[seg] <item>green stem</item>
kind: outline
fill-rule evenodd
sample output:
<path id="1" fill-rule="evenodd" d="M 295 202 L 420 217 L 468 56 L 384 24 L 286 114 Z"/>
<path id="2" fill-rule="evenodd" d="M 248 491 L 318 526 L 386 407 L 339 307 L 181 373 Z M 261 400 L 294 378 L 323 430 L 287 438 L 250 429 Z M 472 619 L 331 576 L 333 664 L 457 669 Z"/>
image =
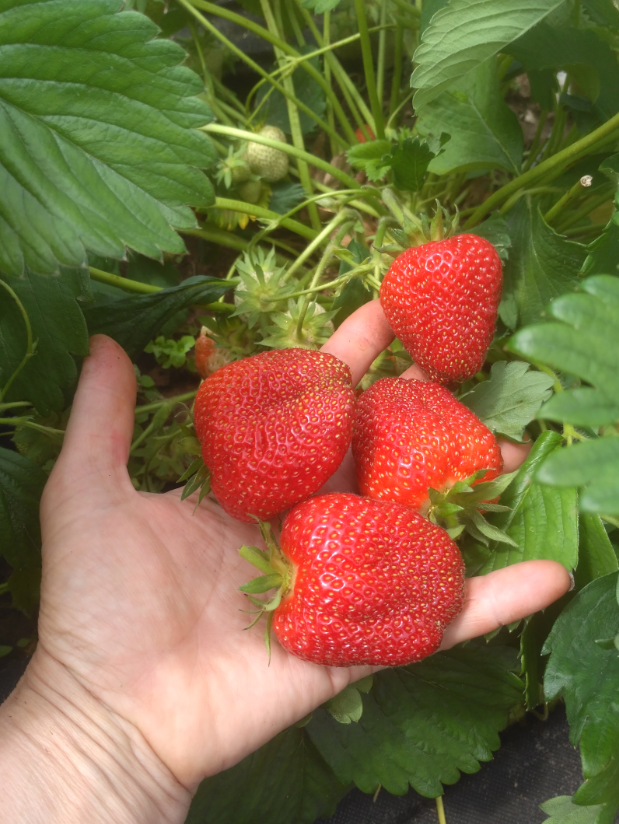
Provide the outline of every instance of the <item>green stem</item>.
<path id="1" fill-rule="evenodd" d="M 284 86 L 273 79 L 270 74 L 238 48 L 227 38 L 203 15 L 187 0 L 178 0 L 206 29 L 222 43 L 237 57 L 244 62 L 263 79 L 268 82 L 288 100 L 289 92 Z M 324 121 L 311 109 L 298 99 L 293 98 L 293 103 L 317 123 L 319 127 L 329 133 L 329 125 Z M 224 9 L 219 9 L 222 17 L 229 19 Z M 196 5 L 211 6 L 211 3 L 201 3 L 196 0 Z M 262 31 L 268 34 L 267 30 L 257 27 Z M 238 15 L 231 13 L 234 18 Z"/>
<path id="2" fill-rule="evenodd" d="M 601 126 L 583 138 L 522 174 L 496 191 L 479 206 L 466 222 L 463 228 L 468 229 L 476 225 L 491 211 L 517 191 L 541 180 L 547 175 L 554 173 L 560 174 L 564 168 L 590 153 L 593 148 L 598 148 L 601 143 L 606 141 L 619 127 L 619 112 Z"/>
<path id="3" fill-rule="evenodd" d="M 359 273 L 351 275 L 351 271 L 329 282 L 318 284 L 290 294 L 286 294 L 282 300 L 287 300 L 291 298 L 296 298 L 301 297 L 329 289 L 337 288 L 339 285 L 348 281 L 359 274 L 362 270 L 360 266 Z M 364 268 L 370 271 L 370 267 L 367 263 Z"/>
<path id="4" fill-rule="evenodd" d="M 528 156 L 522 167 L 523 172 L 527 171 L 534 163 L 537 157 L 543 131 L 548 115 L 548 111 L 543 110 L 540 114 L 540 116 L 536 130 L 529 152 Z"/>
<path id="5" fill-rule="evenodd" d="M 437 809 L 438 820 L 439 824 L 447 824 L 445 814 L 443 802 L 442 797 L 438 796 L 435 800 Z"/>
<path id="6" fill-rule="evenodd" d="M 282 227 L 292 231 L 306 239 L 313 240 L 316 236 L 317 232 L 308 226 L 295 220 L 285 219 L 281 219 L 282 216 L 277 213 L 256 205 L 231 199 L 216 197 L 214 208 L 225 209 L 250 215 L 261 219 L 278 221 Z"/>
<path id="7" fill-rule="evenodd" d="M 226 41 L 226 45 L 239 57 L 243 60 L 262 76 L 269 76 L 255 62 L 250 60 L 243 52 L 220 34 L 207 18 L 197 12 L 197 7 L 210 14 L 221 17 L 239 25 L 255 34 L 275 47 L 279 48 L 283 53 L 296 58 L 302 57 L 298 51 L 283 40 L 275 36 L 268 30 L 243 16 L 230 11 L 223 7 L 204 0 L 177 0 L 200 20 L 222 42 Z M 338 100 L 332 89 L 326 82 L 322 73 L 312 64 L 308 62 L 303 62 L 302 67 L 321 87 L 332 103 L 339 122 L 347 138 L 351 143 L 355 142 L 354 133 Z M 301 110 L 306 111 L 307 107 L 295 98 L 295 102 Z M 308 110 L 311 116 L 315 119 L 315 114 Z"/>
<path id="8" fill-rule="evenodd" d="M 334 54 L 330 51 L 326 58 L 330 63 L 333 74 L 336 79 L 354 119 L 359 127 L 364 127 L 364 122 L 372 126 L 372 116 L 363 99 L 347 72 Z M 319 46 L 324 46 L 322 37 L 314 22 L 310 13 L 299 5 L 300 0 L 296 0 L 298 8 Z M 353 130 L 351 139 L 347 132 L 347 138 L 351 144 L 358 143 Z"/>
<path id="9" fill-rule="evenodd" d="M 286 102 L 293 145 L 305 154 L 305 145 L 300 120 L 299 110 L 294 101 L 298 100 L 295 91 L 293 76 L 285 76 L 282 83 L 289 93 Z M 281 39 L 277 23 L 270 4 L 269 0 L 261 0 L 261 8 L 269 30 L 274 37 Z M 297 162 L 302 186 L 308 195 L 312 196 L 313 188 L 308 162 L 297 158 Z M 313 203 L 308 206 L 308 212 L 313 229 L 319 231 L 321 223 L 316 205 Z M 277 46 L 274 46 L 275 55 L 278 62 L 281 66 L 285 59 L 285 52 Z"/>
<path id="10" fill-rule="evenodd" d="M 600 518 L 604 521 L 617 528 L 619 528 L 619 519 L 617 519 L 607 515 L 600 515 Z"/>
<path id="11" fill-rule="evenodd" d="M 584 189 L 590 187 L 591 183 L 591 176 L 583 176 L 556 202 L 554 206 L 549 209 L 544 216 L 545 222 L 549 224 L 553 221 L 556 216 L 560 214 L 564 207 L 582 193 Z"/>
<path id="12" fill-rule="evenodd" d="M 350 219 L 350 213 L 345 210 L 343 210 L 334 217 L 322 230 L 291 265 L 285 274 L 282 279 L 282 283 L 288 282 L 292 276 L 303 264 L 322 244 L 330 235 L 336 227 L 346 220 Z"/>
<path id="13" fill-rule="evenodd" d="M 330 11 L 325 11 L 323 18 L 323 37 L 325 48 L 330 48 L 330 27 L 331 15 Z M 331 85 L 332 82 L 330 62 L 325 58 L 323 65 L 323 69 L 326 81 Z M 327 120 L 330 126 L 334 128 L 334 115 L 332 103 L 329 99 L 327 102 Z M 338 153 L 337 142 L 330 138 L 331 157 L 334 157 Z"/>
<path id="14" fill-rule="evenodd" d="M 227 247 L 236 251 L 243 252 L 247 251 L 255 242 L 253 237 L 250 242 L 228 231 L 201 222 L 198 229 L 188 229 L 182 230 L 183 234 L 199 237 L 206 241 Z M 287 252 L 295 258 L 299 251 L 288 244 L 276 239 L 271 238 L 269 242 Z M 287 265 L 289 261 L 284 255 L 278 255 L 277 258 L 278 265 Z"/>
<path id="15" fill-rule="evenodd" d="M 394 66 L 389 107 L 389 113 L 388 126 L 399 108 L 398 103 L 399 99 L 402 74 L 404 34 L 404 29 L 399 26 L 396 30 L 394 58 Z"/>
<path id="16" fill-rule="evenodd" d="M 375 127 L 374 132 L 378 139 L 384 139 L 385 135 L 383 118 L 381 105 L 377 94 L 377 90 L 375 73 L 366 13 L 365 0 L 354 0 L 358 28 L 361 39 L 362 54 L 366 84 Z"/>
<path id="17" fill-rule="evenodd" d="M 164 398 L 159 401 L 154 402 L 144 405 L 135 407 L 134 412 L 136 415 L 155 411 L 165 404 L 176 405 L 183 403 L 194 398 L 198 390 L 198 389 L 168 398 Z"/>
<path id="18" fill-rule="evenodd" d="M 615 191 L 615 187 L 612 183 L 610 186 L 604 187 L 604 191 L 596 197 L 595 196 L 588 198 L 581 208 L 572 213 L 563 221 L 559 225 L 556 231 L 560 233 L 575 224 L 584 217 L 588 215 L 600 206 L 612 198 Z"/>
<path id="19" fill-rule="evenodd" d="M 136 281 L 117 275 L 103 271 L 93 267 L 89 267 L 90 276 L 93 280 L 125 290 L 130 292 L 142 294 L 152 294 L 160 291 L 161 287 L 151 285 Z"/>
<path id="20" fill-rule="evenodd" d="M 208 133 L 220 134 L 235 138 L 258 143 L 275 148 L 326 172 L 343 183 L 347 188 L 362 189 L 361 185 L 351 176 L 329 163 L 289 144 L 282 143 L 260 135 L 234 128 L 217 124 L 210 124 L 201 128 Z M 380 197 L 378 191 L 376 196 Z"/>
<path id="21" fill-rule="evenodd" d="M 33 340 L 32 330 L 29 318 L 24 306 L 15 291 L 4 281 L 0 279 L 0 287 L 4 288 L 14 300 L 22 317 L 25 326 L 27 339 L 26 346 L 26 353 L 17 367 L 8 380 L 4 387 L 0 391 L 0 402 L 6 395 L 10 387 L 26 364 L 35 353 L 36 348 L 36 344 Z"/>
<path id="22" fill-rule="evenodd" d="M 593 223 L 585 224 L 568 229 L 562 232 L 563 236 L 570 237 L 581 235 L 596 234 L 601 232 L 607 227 L 607 222 L 601 222 L 599 223 Z"/>
<path id="23" fill-rule="evenodd" d="M 543 186 L 541 187 L 536 187 L 529 189 L 523 189 L 515 193 L 504 204 L 499 211 L 501 215 L 506 214 L 522 196 L 529 195 L 555 193 L 562 191 L 560 188 L 556 187 Z"/>
<path id="24" fill-rule="evenodd" d="M 32 403 L 27 401 L 17 401 L 19 402 L 0 403 L 0 412 L 8 409 L 21 408 L 32 407 Z"/>
<path id="25" fill-rule="evenodd" d="M 14 417 L 10 417 L 6 418 L 0 418 L 0 424 L 9 426 L 29 428 L 43 433 L 47 435 L 60 435 L 64 436 L 64 430 L 60 430 L 35 423 L 26 418 Z"/>
<path id="26" fill-rule="evenodd" d="M 382 112 L 383 107 L 383 103 L 385 80 L 386 58 L 386 44 L 387 32 L 385 28 L 388 5 L 388 0 L 383 0 L 381 9 L 380 26 L 377 61 L 377 68 L 376 89 L 379 107 Z"/>
<path id="27" fill-rule="evenodd" d="M 403 13 L 409 15 L 414 19 L 419 20 L 421 15 L 420 10 L 416 6 L 411 4 L 409 0 L 391 0 L 395 6 L 399 8 Z"/>

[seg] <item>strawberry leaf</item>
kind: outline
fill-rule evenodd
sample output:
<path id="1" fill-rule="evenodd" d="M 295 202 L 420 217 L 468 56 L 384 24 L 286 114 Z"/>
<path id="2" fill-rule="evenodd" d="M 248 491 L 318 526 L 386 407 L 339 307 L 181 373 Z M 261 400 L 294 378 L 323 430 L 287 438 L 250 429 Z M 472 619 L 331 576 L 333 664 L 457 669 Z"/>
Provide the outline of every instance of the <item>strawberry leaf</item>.
<path id="1" fill-rule="evenodd" d="M 508 220 L 512 242 L 510 257 L 504 268 L 504 284 L 503 301 L 499 310 L 502 319 L 509 328 L 540 321 L 549 302 L 566 292 L 571 291 L 578 283 L 578 274 L 585 259 L 585 249 L 580 244 L 567 240 L 559 235 L 545 223 L 538 206 L 530 197 L 524 196 L 509 213 Z"/>
<path id="2" fill-rule="evenodd" d="M 544 824 L 597 824 L 598 820 L 598 815 L 603 809 L 601 805 L 589 806 L 585 807 L 575 804 L 570 796 L 560 796 L 549 800 L 540 805 L 540 809 L 551 817 L 545 820 Z"/>
<path id="3" fill-rule="evenodd" d="M 130 296 L 107 304 L 84 307 L 84 314 L 88 327 L 89 334 L 104 333 L 114 338 L 134 360 L 139 355 L 150 340 L 155 337 L 162 325 L 180 310 L 198 303 L 209 303 L 215 301 L 229 289 L 229 283 L 218 278 L 200 277 L 193 277 L 184 281 L 181 285 L 150 294 Z"/>
<path id="4" fill-rule="evenodd" d="M 336 722 L 323 708 L 316 711 L 306 729 L 316 747 L 343 783 L 353 781 L 363 792 L 373 792 L 380 786 L 395 794 L 404 794 L 410 785 L 424 796 L 435 797 L 442 794 L 441 782 L 452 783 L 458 780 L 460 771 L 474 774 L 479 768 L 479 762 L 491 759 L 493 750 L 500 745 L 498 733 L 506 725 L 509 709 L 521 700 L 522 683 L 513 671 L 516 666 L 516 655 L 510 649 L 473 644 L 437 654 L 418 664 L 383 671 L 375 675 L 372 691 L 363 697 L 363 714 L 358 722 L 346 725 Z"/>
<path id="5" fill-rule="evenodd" d="M 616 699 L 617 683 L 619 683 L 619 657 L 613 643 L 607 650 L 595 641 L 619 633 L 619 606 L 617 602 L 617 572 L 595 580 L 576 595 L 557 620 L 543 649 L 544 654 L 550 654 L 545 677 L 545 688 L 547 699 L 564 698 L 570 727 L 570 739 L 574 745 L 580 743 L 585 782 L 573 797 L 576 803 L 586 805 L 604 804 L 604 812 L 596 821 L 610 823 L 619 809 L 619 708 Z"/>
<path id="6" fill-rule="evenodd" d="M 213 119 L 208 107 L 198 96 L 204 87 L 197 74 L 178 65 L 184 60 L 184 51 L 172 41 L 154 40 L 159 29 L 145 16 L 132 12 L 119 13 L 122 3 L 108 0 L 70 0 L 66 2 L 6 0 L 2 5 L 0 34 L 0 113 L 3 136 L 2 170 L 5 183 L 0 190 L 0 269 L 19 277 L 27 267 L 42 274 L 58 272 L 58 265 L 79 266 L 84 263 L 87 249 L 104 256 L 123 258 L 127 246 L 153 258 L 160 258 L 162 252 L 183 253 L 186 247 L 175 231 L 197 225 L 189 205 L 205 207 L 214 202 L 210 181 L 195 168 L 208 168 L 217 157 L 210 139 L 197 129 Z"/>
<path id="7" fill-rule="evenodd" d="M 80 302 L 88 296 L 88 278 L 85 270 L 62 269 L 59 275 L 51 278 L 26 272 L 22 279 L 11 279 L 11 286 L 21 301 L 30 321 L 33 338 L 37 343 L 35 354 L 18 374 L 3 401 L 29 400 L 43 416 L 62 409 L 71 401 L 76 384 L 78 372 L 74 356 L 85 356 L 89 353 L 87 329 Z M 0 386 L 5 386 L 21 362 L 26 352 L 27 340 L 24 322 L 16 303 L 1 289 L 0 306 Z"/>
<path id="8" fill-rule="evenodd" d="M 506 491 L 501 495 L 501 504 L 510 507 L 510 512 L 488 513 L 487 522 L 497 528 L 517 544 L 517 548 L 492 539 L 487 547 L 470 539 L 463 541 L 462 549 L 469 573 L 483 574 L 524 560 L 539 559 L 551 559 L 561 563 L 569 570 L 576 565 L 578 554 L 577 499 L 574 488 L 560 489 L 543 486 L 534 480 L 538 468 L 560 447 L 561 439 L 558 434 L 550 431 L 542 434 L 533 447 L 529 456 Z"/>
<path id="9" fill-rule="evenodd" d="M 417 90 L 414 97 L 414 105 L 417 112 L 437 97 L 445 89 L 505 48 L 511 42 L 526 32 L 561 4 L 562 0 L 535 0 L 531 2 L 506 5 L 502 0 L 451 0 L 446 7 L 439 10 L 432 18 L 415 53 L 416 68 L 411 78 L 411 86 Z"/>
<path id="10" fill-rule="evenodd" d="M 506 104 L 500 91 L 495 62 L 493 58 L 475 69 L 422 109 L 417 126 L 420 134 L 438 137 L 445 132 L 451 136 L 441 152 L 429 164 L 429 171 L 441 175 L 456 171 L 465 171 L 499 169 L 518 174 L 522 159 L 523 147 L 523 133 L 517 118 Z"/>
<path id="11" fill-rule="evenodd" d="M 552 394 L 553 377 L 541 372 L 529 371 L 529 364 L 521 362 L 512 362 L 500 361 L 492 365 L 489 379 L 479 384 L 472 390 L 459 399 L 466 406 L 492 431 L 518 441 L 522 440 L 524 427 L 534 419 L 541 406 Z"/>
<path id="12" fill-rule="evenodd" d="M 329 768 L 308 737 L 306 729 L 294 726 L 281 733 L 235 766 L 203 781 L 193 799 L 185 824 L 203 824 L 208 821 L 224 824 L 256 824 L 261 821 L 273 824 L 312 824 L 318 816 L 332 816 L 338 802 L 350 787 L 341 783 Z"/>
<path id="13" fill-rule="evenodd" d="M 349 161 L 353 167 L 364 171 L 369 181 L 375 182 L 380 180 L 387 174 L 391 167 L 391 152 L 392 144 L 386 140 L 376 140 L 358 144 L 349 149 L 347 155 Z"/>
<path id="14" fill-rule="evenodd" d="M 340 724 L 348 724 L 359 721 L 363 713 L 363 702 L 361 693 L 354 684 L 348 686 L 336 696 L 325 703 L 324 707 L 331 716 Z"/>
<path id="15" fill-rule="evenodd" d="M 25 457 L 11 450 L 0 448 L 0 546 L 3 556 L 13 568 L 14 572 L 8 582 L 15 606 L 19 607 L 28 611 L 33 608 L 37 598 L 40 575 L 40 547 L 41 541 L 39 521 L 39 511 L 40 497 L 48 477 L 37 464 Z"/>

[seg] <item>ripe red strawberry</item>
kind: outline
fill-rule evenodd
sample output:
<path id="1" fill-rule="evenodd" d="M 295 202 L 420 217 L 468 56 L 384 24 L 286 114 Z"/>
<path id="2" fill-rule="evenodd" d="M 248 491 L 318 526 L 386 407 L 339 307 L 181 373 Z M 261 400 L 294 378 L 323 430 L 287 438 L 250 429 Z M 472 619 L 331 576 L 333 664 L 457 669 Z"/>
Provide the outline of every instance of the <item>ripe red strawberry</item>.
<path id="1" fill-rule="evenodd" d="M 471 377 L 481 369 L 493 338 L 502 286 L 502 265 L 495 248 L 486 239 L 466 234 L 410 248 L 393 262 L 381 285 L 380 298 L 387 319 L 396 335 L 418 364 L 427 372 L 430 379 L 440 383 L 461 382 Z"/>
<path id="2" fill-rule="evenodd" d="M 361 664 L 397 666 L 417 661 L 437 650 L 441 642 L 444 628 L 463 606 L 464 566 L 459 550 L 447 533 L 408 508 L 398 504 L 375 501 L 347 493 L 334 493 L 313 498 L 298 505 L 287 515 L 281 534 L 281 551 L 292 565 L 291 586 L 274 612 L 272 627 L 281 645 L 289 652 L 305 660 L 325 665 L 346 666 Z"/>
<path id="3" fill-rule="evenodd" d="M 228 364 L 219 369 L 204 381 L 197 394 L 194 410 L 195 429 L 202 448 L 202 457 L 211 474 L 211 487 L 219 502 L 228 513 L 242 521 L 268 520 L 317 491 L 339 466 L 350 444 L 354 411 L 354 396 L 349 368 L 332 355 L 304 349 L 288 349 L 271 351 Z"/>
<path id="4" fill-rule="evenodd" d="M 376 499 L 394 501 L 407 505 L 425 514 L 430 506 L 428 491 L 429 487 L 446 492 L 457 480 L 462 480 L 483 469 L 489 470 L 483 478 L 484 483 L 500 475 L 503 464 L 500 448 L 490 430 L 446 389 L 438 384 L 398 378 L 383 378 L 375 383 L 358 398 L 353 435 L 353 450 L 359 487 L 362 493 Z"/>

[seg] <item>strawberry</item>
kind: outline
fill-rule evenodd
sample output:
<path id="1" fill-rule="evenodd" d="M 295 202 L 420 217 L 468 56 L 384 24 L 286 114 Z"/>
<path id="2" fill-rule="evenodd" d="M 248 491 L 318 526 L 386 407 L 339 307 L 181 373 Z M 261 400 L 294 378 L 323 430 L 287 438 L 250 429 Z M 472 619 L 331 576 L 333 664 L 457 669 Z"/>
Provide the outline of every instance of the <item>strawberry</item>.
<path id="1" fill-rule="evenodd" d="M 359 487 L 362 493 L 376 499 L 400 502 L 426 515 L 430 507 L 429 487 L 444 493 L 458 481 L 469 477 L 479 470 L 488 470 L 483 479 L 486 483 L 501 474 L 503 463 L 500 449 L 492 432 L 445 388 L 438 384 L 398 378 L 382 378 L 372 385 L 357 399 L 353 439 L 353 451 Z"/>
<path id="2" fill-rule="evenodd" d="M 323 665 L 346 666 L 361 664 L 396 666 L 414 662 L 436 651 L 441 642 L 444 628 L 462 607 L 464 590 L 464 564 L 458 548 L 445 531 L 406 507 L 395 503 L 375 501 L 349 493 L 334 493 L 310 499 L 296 506 L 286 517 L 281 534 L 281 552 L 275 548 L 275 562 L 272 567 L 280 572 L 256 579 L 241 589 L 255 593 L 279 585 L 282 590 L 267 607 L 272 614 L 272 628 L 282 647 L 297 657 Z M 244 546 L 240 554 L 253 561 L 251 554 L 260 555 L 256 565 L 263 569 L 265 553 Z M 253 604 L 263 604 L 252 597 Z"/>
<path id="3" fill-rule="evenodd" d="M 229 362 L 230 358 L 229 350 L 217 348 L 215 342 L 208 334 L 208 329 L 202 325 L 200 335 L 196 338 L 195 347 L 195 355 L 194 360 L 197 371 L 202 378 L 206 378 L 216 370 Z"/>
<path id="4" fill-rule="evenodd" d="M 267 182 L 272 183 L 280 181 L 287 175 L 289 164 L 288 155 L 280 150 L 258 143 L 250 142 L 247 147 L 246 158 L 252 172 Z M 286 137 L 282 130 L 274 126 L 265 126 L 257 133 L 262 136 L 279 142 L 286 143 Z"/>
<path id="5" fill-rule="evenodd" d="M 359 143 L 365 143 L 368 141 L 368 137 L 366 137 L 366 132 L 369 137 L 370 142 L 375 140 L 375 136 L 372 130 L 368 124 L 365 124 L 364 129 L 360 127 L 355 130 L 355 135 Z"/>
<path id="6" fill-rule="evenodd" d="M 210 471 L 211 488 L 225 511 L 241 521 L 268 520 L 317 491 L 339 466 L 350 444 L 354 411 L 354 396 L 349 368 L 332 355 L 303 349 L 288 349 L 262 353 L 224 366 L 204 381 L 197 394 L 194 410 L 194 423 L 204 462 Z"/>
<path id="7" fill-rule="evenodd" d="M 502 285 L 502 265 L 495 248 L 485 239 L 472 235 L 464 234 L 410 248 L 395 259 L 381 284 L 380 297 L 384 312 L 394 332 L 419 366 L 423 368 L 431 379 L 440 383 L 461 382 L 471 377 L 481 369 L 493 338 Z"/>

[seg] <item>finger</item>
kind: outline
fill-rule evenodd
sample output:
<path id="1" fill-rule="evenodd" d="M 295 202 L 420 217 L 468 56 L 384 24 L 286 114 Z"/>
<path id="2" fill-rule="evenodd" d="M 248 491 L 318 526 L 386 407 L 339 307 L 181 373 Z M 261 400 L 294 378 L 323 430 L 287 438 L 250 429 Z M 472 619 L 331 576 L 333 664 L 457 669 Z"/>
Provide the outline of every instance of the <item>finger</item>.
<path id="1" fill-rule="evenodd" d="M 122 348 L 110 338 L 104 335 L 95 335 L 90 340 L 90 355 L 84 360 L 58 465 L 67 474 L 77 481 L 93 474 L 119 482 L 119 477 L 129 482 L 125 467 L 127 462 L 134 424 L 134 412 L 136 393 L 136 382 L 132 363 Z"/>
<path id="2" fill-rule="evenodd" d="M 378 298 L 365 304 L 348 317 L 334 333 L 321 350 L 331 354 L 338 358 L 350 367 L 353 380 L 353 386 L 356 386 L 379 354 L 388 347 L 395 337 L 386 319 Z"/>
<path id="3" fill-rule="evenodd" d="M 400 377 L 407 380 L 416 380 L 425 382 L 429 382 L 429 378 L 426 372 L 417 364 L 413 364 L 413 365 L 403 372 Z"/>
<path id="4" fill-rule="evenodd" d="M 528 456 L 532 446 L 532 441 L 521 444 L 515 444 L 503 439 L 499 438 L 498 443 L 500 447 L 504 463 L 503 470 L 504 473 L 510 473 L 520 468 Z"/>
<path id="5" fill-rule="evenodd" d="M 546 560 L 535 560 L 522 562 L 480 577 L 469 579 L 466 583 L 466 599 L 462 612 L 447 626 L 440 649 L 447 649 L 458 643 L 480 636 L 528 616 L 546 607 L 568 591 L 570 584 L 570 577 L 566 569 L 557 562 Z"/>

